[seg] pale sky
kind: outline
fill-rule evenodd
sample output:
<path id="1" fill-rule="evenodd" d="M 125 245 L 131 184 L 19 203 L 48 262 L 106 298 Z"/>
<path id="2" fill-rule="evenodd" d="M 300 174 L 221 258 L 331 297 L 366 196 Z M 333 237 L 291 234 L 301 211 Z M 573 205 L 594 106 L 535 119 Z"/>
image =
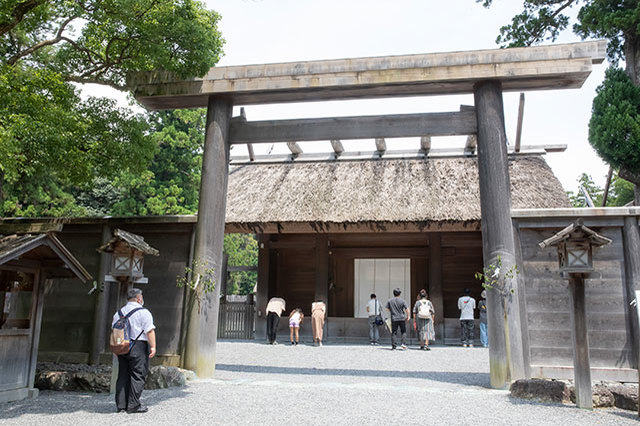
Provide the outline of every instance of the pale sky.
<path id="1" fill-rule="evenodd" d="M 491 9 L 486 9 L 472 0 L 340 0 L 209 0 L 205 4 L 222 15 L 220 29 L 226 42 L 220 66 L 360 57 L 472 50 L 497 48 L 495 41 L 500 26 L 509 23 L 512 16 L 521 10 L 521 2 L 497 0 Z M 524 145 L 549 144 L 568 144 L 566 152 L 547 154 L 546 159 L 566 189 L 575 191 L 577 177 L 583 172 L 590 173 L 598 184 L 603 185 L 608 168 L 598 157 L 588 143 L 588 124 L 595 88 L 602 82 L 607 65 L 594 65 L 593 72 L 581 89 L 527 92 L 526 97 L 522 139 Z M 455 111 L 460 104 L 473 105 L 473 95 L 456 96 L 420 97 L 373 100 L 246 106 L 247 120 L 253 120 Z M 512 144 L 515 139 L 519 93 L 504 93 L 504 101 L 507 136 Z M 387 139 L 387 149 L 417 149 L 420 141 Z M 433 147 L 462 146 L 466 138 L 433 138 Z M 343 143 L 346 150 L 375 150 L 373 141 L 347 142 Z M 329 142 L 300 143 L 305 152 L 330 151 Z M 571 31 L 566 31 L 555 43 L 580 41 Z M 245 147 L 236 147 L 231 155 L 246 155 Z M 288 152 L 286 146 L 278 144 L 272 152 Z M 269 148 L 269 144 L 256 146 L 258 154 Z M 238 115 L 239 105 L 234 110 L 234 115 Z"/>

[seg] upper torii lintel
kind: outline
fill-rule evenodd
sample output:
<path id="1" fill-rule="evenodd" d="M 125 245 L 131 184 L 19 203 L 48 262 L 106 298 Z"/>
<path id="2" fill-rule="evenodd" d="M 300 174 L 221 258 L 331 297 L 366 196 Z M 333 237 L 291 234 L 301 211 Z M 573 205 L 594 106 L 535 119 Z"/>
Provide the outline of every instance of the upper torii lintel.
<path id="1" fill-rule="evenodd" d="M 236 105 L 404 96 L 437 95 L 473 93 L 474 83 L 484 80 L 501 80 L 503 91 L 519 91 L 576 88 L 581 87 L 591 72 L 593 64 L 600 64 L 606 56 L 606 40 L 532 47 L 393 56 L 220 67 L 212 67 L 205 77 L 183 80 L 161 71 L 141 73 L 131 77 L 128 83 L 137 99 L 148 108 L 156 110 L 207 106 L 207 99 L 211 96 L 228 97 Z"/>

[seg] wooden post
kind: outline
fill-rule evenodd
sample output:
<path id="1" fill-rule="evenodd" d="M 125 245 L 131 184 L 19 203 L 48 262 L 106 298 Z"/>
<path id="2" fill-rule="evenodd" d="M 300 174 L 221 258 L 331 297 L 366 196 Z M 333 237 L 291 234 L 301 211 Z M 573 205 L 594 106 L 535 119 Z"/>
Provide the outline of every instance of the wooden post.
<path id="1" fill-rule="evenodd" d="M 636 297 L 636 291 L 640 290 L 640 231 L 637 222 L 638 218 L 634 216 L 624 217 L 623 237 L 625 276 L 625 296 L 624 300 L 628 310 L 628 316 L 631 328 L 632 344 L 632 365 L 636 368 L 640 367 L 639 363 L 640 327 L 638 320 L 638 311 L 630 304 Z"/>
<path id="2" fill-rule="evenodd" d="M 269 269 L 270 261 L 270 255 L 269 236 L 261 233 L 258 237 L 258 277 L 256 298 L 255 302 L 256 308 L 256 319 L 255 323 L 256 333 L 256 339 L 261 339 L 266 340 L 266 315 L 265 310 L 268 302 L 269 294 L 269 279 L 270 273 Z"/>
<path id="3" fill-rule="evenodd" d="M 574 376 L 576 399 L 576 403 L 579 408 L 592 409 L 592 396 L 590 366 L 589 351 L 585 297 L 585 291 L 584 280 L 580 274 L 570 274 L 569 283 L 571 295 L 571 315 L 573 346 L 574 360 Z"/>
<path id="4" fill-rule="evenodd" d="M 444 329 L 444 307 L 443 298 L 442 275 L 442 262 L 441 237 L 441 233 L 429 233 L 428 276 L 428 289 L 429 297 L 434 306 L 436 319 L 434 326 L 437 340 L 444 344 L 445 340 Z"/>
<path id="5" fill-rule="evenodd" d="M 221 273 L 221 287 L 220 294 L 221 298 L 224 298 L 228 293 L 228 287 L 227 289 L 228 281 L 228 254 L 224 253 L 223 255 Z"/>
<path id="6" fill-rule="evenodd" d="M 484 266 L 497 262 L 499 256 L 501 260 L 503 271 L 509 270 L 515 263 L 515 252 L 511 213 L 511 197 L 507 158 L 507 142 L 504 121 L 503 103 L 501 85 L 500 81 L 484 81 L 474 84 L 474 96 L 476 109 L 478 142 L 478 162 Z M 505 388 L 509 386 L 510 381 L 525 377 L 517 280 L 511 280 L 507 284 L 507 296 L 503 298 L 497 289 L 487 290 L 488 323 L 491 387 L 496 388 Z"/>
<path id="7" fill-rule="evenodd" d="M 194 251 L 194 273 L 202 276 L 206 269 L 213 268 L 214 291 L 204 294 L 200 288 L 196 290 L 198 300 L 193 301 L 198 305 L 192 309 L 187 329 L 185 367 L 194 371 L 200 378 L 209 378 L 214 376 L 219 301 L 226 202 L 229 156 L 228 132 L 232 111 L 232 105 L 230 101 L 213 97 L 209 98 L 199 198 L 199 202 Z"/>
<path id="8" fill-rule="evenodd" d="M 96 291 L 95 300 L 94 317 L 92 339 L 92 345 L 89 360 L 91 365 L 98 365 L 100 361 L 100 355 L 104 349 L 107 341 L 106 332 L 110 328 L 109 301 L 109 296 L 110 284 L 105 281 L 105 277 L 109 272 L 111 256 L 109 253 L 103 252 L 99 256 L 99 260 L 98 273 L 96 279 L 98 287 Z M 102 232 L 101 245 L 106 244 L 112 237 L 112 233 L 109 225 L 103 225 Z"/>
<path id="9" fill-rule="evenodd" d="M 328 307 L 329 265 L 329 241 L 327 235 L 317 235 L 316 238 L 315 268 L 316 272 L 315 277 L 315 299 L 324 301 Z"/>

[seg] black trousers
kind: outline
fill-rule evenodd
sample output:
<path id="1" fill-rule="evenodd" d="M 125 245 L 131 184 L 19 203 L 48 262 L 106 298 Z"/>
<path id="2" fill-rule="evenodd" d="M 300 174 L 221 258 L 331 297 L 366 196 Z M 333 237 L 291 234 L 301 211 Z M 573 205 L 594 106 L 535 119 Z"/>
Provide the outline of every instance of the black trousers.
<path id="1" fill-rule="evenodd" d="M 392 336 L 391 334 L 392 342 L 392 348 L 396 348 L 397 344 L 397 333 L 399 329 L 401 336 L 401 344 L 406 345 L 406 320 L 401 320 L 399 321 L 392 321 Z"/>
<path id="2" fill-rule="evenodd" d="M 277 314 L 273 312 L 269 312 L 266 319 L 267 325 L 267 335 L 269 343 L 272 344 L 276 339 L 276 335 L 279 322 L 280 318 Z"/>
<path id="3" fill-rule="evenodd" d="M 125 355 L 118 355 L 118 364 L 119 368 L 115 395 L 116 405 L 118 410 L 134 410 L 141 405 L 140 399 L 149 369 L 149 347 L 147 341 L 137 341 L 129 353 Z"/>

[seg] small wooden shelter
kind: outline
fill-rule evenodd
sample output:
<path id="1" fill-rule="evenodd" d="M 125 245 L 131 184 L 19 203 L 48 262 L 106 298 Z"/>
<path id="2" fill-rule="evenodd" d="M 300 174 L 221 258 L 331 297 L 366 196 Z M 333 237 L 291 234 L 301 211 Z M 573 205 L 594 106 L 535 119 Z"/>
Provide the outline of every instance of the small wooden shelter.
<path id="1" fill-rule="evenodd" d="M 33 388 L 40 333 L 40 329 L 43 307 L 45 280 L 52 278 L 76 277 L 85 282 L 92 277 L 58 239 L 53 233 L 19 235 L 15 234 L 0 237 L 0 304 L 2 311 L 0 322 L 0 403 L 37 395 L 37 389 Z"/>
<path id="2" fill-rule="evenodd" d="M 125 231 L 121 229 L 115 229 L 113 238 L 110 241 L 98 248 L 98 252 L 111 253 L 111 260 L 110 273 L 104 279 L 108 281 L 126 280 L 130 281 L 134 284 L 147 283 L 148 279 L 143 276 L 144 255 L 147 254 L 155 256 L 159 256 L 159 251 L 148 244 L 142 236 Z"/>

